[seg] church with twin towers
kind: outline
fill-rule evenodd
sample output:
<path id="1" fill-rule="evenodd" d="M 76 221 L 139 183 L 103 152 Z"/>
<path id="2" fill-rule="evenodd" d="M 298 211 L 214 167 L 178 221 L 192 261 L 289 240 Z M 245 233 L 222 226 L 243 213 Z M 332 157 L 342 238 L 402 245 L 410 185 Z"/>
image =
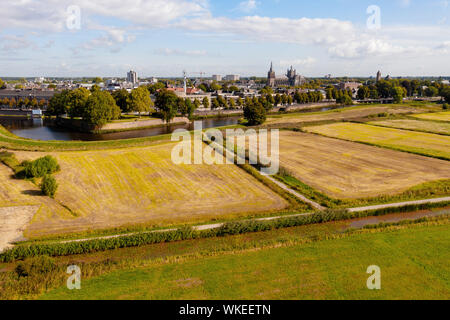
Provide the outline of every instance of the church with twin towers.
<path id="1" fill-rule="evenodd" d="M 284 86 L 298 86 L 303 84 L 307 81 L 306 80 L 303 76 L 299 75 L 297 75 L 297 71 L 291 66 L 287 71 L 286 75 L 281 77 L 276 78 L 276 74 L 273 68 L 273 63 L 271 63 L 270 69 L 268 73 L 268 76 L 267 85 L 271 87 Z"/>

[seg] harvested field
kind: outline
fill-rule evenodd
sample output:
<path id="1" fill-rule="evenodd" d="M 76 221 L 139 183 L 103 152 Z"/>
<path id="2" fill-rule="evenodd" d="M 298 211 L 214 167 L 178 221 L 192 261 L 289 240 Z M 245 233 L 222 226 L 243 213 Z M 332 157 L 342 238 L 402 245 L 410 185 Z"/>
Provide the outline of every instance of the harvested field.
<path id="1" fill-rule="evenodd" d="M 450 160 L 450 137 L 448 136 L 419 132 L 381 127 L 355 123 L 336 123 L 327 125 L 307 127 L 307 131 L 341 139 L 361 142 L 408 152 Z"/>
<path id="2" fill-rule="evenodd" d="M 445 161 L 361 144 L 304 133 L 300 133 L 289 131 L 280 131 L 280 165 L 287 170 L 298 179 L 332 197 L 343 199 L 352 199 L 382 195 L 397 194 L 421 183 L 450 178 L 450 163 Z"/>
<path id="3" fill-rule="evenodd" d="M 352 107 L 334 110 L 326 112 L 310 113 L 311 114 L 299 113 L 287 114 L 275 117 L 268 117 L 266 125 L 270 126 L 277 125 L 289 125 L 301 123 L 324 121 L 338 121 L 346 119 L 348 120 L 353 119 L 363 118 L 371 115 L 375 115 L 384 113 L 395 114 L 401 114 L 423 112 L 425 109 L 415 107 L 401 106 L 370 106 L 366 107 Z"/>
<path id="4" fill-rule="evenodd" d="M 88 229 L 104 229 L 137 224 L 158 225 L 192 223 L 273 211 L 285 208 L 289 203 L 235 165 L 175 165 L 171 159 L 171 152 L 174 145 L 170 143 L 151 147 L 116 150 L 81 152 L 69 152 L 53 153 L 61 167 L 61 171 L 55 175 L 59 185 L 56 200 L 69 208 L 80 217 L 70 221 L 52 218 L 40 220 L 32 224 L 28 231 L 36 235 L 84 231 Z M 43 154 L 24 152 L 16 154 L 21 159 L 37 158 Z"/>
<path id="5" fill-rule="evenodd" d="M 61 219 L 68 219 L 73 218 L 69 211 L 53 200 L 47 197 L 42 196 L 38 188 L 30 182 L 12 178 L 12 171 L 7 167 L 0 163 L 0 251 L 6 247 L 10 242 L 15 240 L 21 236 L 22 232 L 36 213 L 39 212 L 42 218 L 58 217 Z"/>
<path id="6" fill-rule="evenodd" d="M 414 115 L 414 117 L 422 119 L 430 120 L 445 121 L 450 122 L 450 111 L 445 111 L 447 112 L 440 112 L 434 113 L 422 114 Z"/>
<path id="7" fill-rule="evenodd" d="M 418 131 L 441 134 L 450 135 L 450 123 L 439 122 L 427 121 L 416 120 L 404 119 L 400 119 L 398 120 L 386 120 L 370 122 L 366 123 L 369 124 L 383 126 L 388 127 Z"/>

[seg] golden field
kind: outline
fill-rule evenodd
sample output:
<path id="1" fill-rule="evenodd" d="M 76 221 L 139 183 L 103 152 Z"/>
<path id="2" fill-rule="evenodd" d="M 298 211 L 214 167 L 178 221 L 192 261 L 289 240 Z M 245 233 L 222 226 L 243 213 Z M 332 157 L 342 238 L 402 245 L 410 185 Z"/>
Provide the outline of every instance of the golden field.
<path id="1" fill-rule="evenodd" d="M 275 116 L 269 116 L 265 125 L 271 126 L 280 125 L 290 125 L 299 123 L 303 123 L 323 121 L 336 121 L 362 118 L 373 115 L 385 113 L 390 114 L 402 114 L 422 112 L 428 109 L 424 107 L 411 107 L 406 105 L 402 106 L 388 105 L 380 105 L 378 106 L 350 107 L 323 112 L 303 113 L 294 113 Z"/>
<path id="2" fill-rule="evenodd" d="M 450 178 L 450 163 L 446 161 L 355 143 L 311 134 L 288 131 L 280 131 L 280 165 L 301 181 L 330 196 L 337 198 L 358 198 L 399 193 L 419 184 L 426 182 Z"/>
<path id="3" fill-rule="evenodd" d="M 354 123 L 334 123 L 327 125 L 315 126 L 304 128 L 309 132 L 351 141 L 361 142 L 394 149 L 409 152 L 450 160 L 450 136 L 439 135 L 427 133 L 381 127 L 364 124 Z"/>
<path id="4" fill-rule="evenodd" d="M 450 111 L 445 111 L 447 112 L 440 112 L 434 113 L 422 114 L 414 115 L 414 117 L 422 119 L 430 120 L 445 121 L 450 122 Z"/>
<path id="5" fill-rule="evenodd" d="M 62 169 L 55 176 L 59 185 L 55 200 L 69 208 L 78 217 L 70 219 L 37 215 L 28 230 L 29 235 L 41 235 L 55 233 L 83 231 L 89 229 L 107 229 L 125 225 L 146 224 L 159 225 L 192 223 L 247 215 L 283 209 L 289 205 L 286 201 L 243 170 L 234 165 L 174 165 L 171 159 L 171 152 L 174 144 L 170 143 L 149 147 L 99 151 L 65 152 L 51 153 L 57 159 Z M 16 153 L 20 159 L 34 159 L 43 155 L 29 152 Z"/>
<path id="6" fill-rule="evenodd" d="M 385 120 L 369 122 L 367 124 L 403 129 L 433 133 L 448 135 L 450 135 L 450 123 L 430 121 L 426 121 L 407 119 L 397 119 L 393 120 Z"/>

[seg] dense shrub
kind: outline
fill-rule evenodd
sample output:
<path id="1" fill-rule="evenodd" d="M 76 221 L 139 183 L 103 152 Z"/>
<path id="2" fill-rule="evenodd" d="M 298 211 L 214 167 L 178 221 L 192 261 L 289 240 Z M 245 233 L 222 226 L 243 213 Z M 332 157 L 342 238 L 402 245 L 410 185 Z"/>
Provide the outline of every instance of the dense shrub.
<path id="1" fill-rule="evenodd" d="M 448 103 L 444 103 L 443 105 L 443 109 L 445 110 L 449 109 L 449 104 Z"/>
<path id="2" fill-rule="evenodd" d="M 55 196 L 57 189 L 58 185 L 55 178 L 53 176 L 49 175 L 45 175 L 42 182 L 40 186 L 43 194 L 52 198 Z"/>
<path id="3" fill-rule="evenodd" d="M 27 277 L 37 275 L 47 274 L 53 272 L 57 267 L 53 259 L 47 256 L 41 256 L 39 257 L 35 257 L 30 259 L 26 261 L 19 262 L 16 267 L 15 271 L 18 277 Z"/>
<path id="4" fill-rule="evenodd" d="M 45 175 L 54 173 L 60 170 L 60 167 L 57 162 L 56 159 L 49 155 L 44 157 L 43 157 L 33 161 L 27 161 L 23 162 L 24 172 L 27 178 L 33 178 L 44 177 Z"/>

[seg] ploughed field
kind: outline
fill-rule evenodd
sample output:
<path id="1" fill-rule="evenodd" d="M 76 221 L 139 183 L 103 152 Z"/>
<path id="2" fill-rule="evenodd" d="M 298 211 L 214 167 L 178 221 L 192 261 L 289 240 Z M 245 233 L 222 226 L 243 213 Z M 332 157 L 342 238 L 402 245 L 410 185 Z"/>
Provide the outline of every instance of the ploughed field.
<path id="1" fill-rule="evenodd" d="M 449 123 L 433 121 L 426 121 L 407 119 L 398 119 L 394 120 L 382 120 L 378 121 L 368 122 L 368 124 L 395 128 L 427 132 L 448 135 L 450 135 L 450 121 Z"/>
<path id="2" fill-rule="evenodd" d="M 438 112 L 436 113 L 420 114 L 414 116 L 417 118 L 429 120 L 445 121 L 450 122 L 450 111 L 445 111 L 447 112 Z"/>
<path id="3" fill-rule="evenodd" d="M 57 159 L 62 169 L 55 176 L 59 185 L 55 200 L 69 208 L 76 217 L 65 218 L 58 216 L 38 216 L 28 229 L 28 234 L 34 236 L 55 233 L 83 231 L 87 229 L 104 229 L 134 224 L 159 225 L 191 223 L 215 219 L 241 217 L 246 215 L 283 209 L 289 205 L 286 201 L 236 165 L 175 165 L 171 159 L 171 151 L 175 144 L 168 143 L 149 147 L 99 151 L 67 152 L 51 153 Z M 21 159 L 35 159 L 43 154 L 20 152 L 16 155 Z"/>
<path id="4" fill-rule="evenodd" d="M 286 169 L 299 180 L 332 197 L 341 199 L 370 197 L 380 195 L 396 194 L 422 183 L 444 179 L 450 179 L 450 162 L 402 152 L 305 133 L 289 131 L 280 131 L 280 166 Z"/>
<path id="5" fill-rule="evenodd" d="M 401 114 L 423 112 L 427 109 L 423 107 L 410 107 L 406 105 L 402 106 L 388 106 L 383 106 L 351 107 L 324 112 L 308 113 L 298 113 L 286 114 L 278 116 L 269 116 L 265 125 L 271 126 L 280 125 L 289 125 L 301 123 L 324 121 L 338 121 L 346 119 L 353 119 L 362 118 L 379 114 Z"/>
<path id="6" fill-rule="evenodd" d="M 331 137 L 347 140 L 361 142 L 394 149 L 409 152 L 450 160 L 450 136 L 439 135 L 435 134 L 389 128 L 356 123 L 334 123 L 328 125 L 314 126 L 305 128 L 307 131 Z M 432 171 L 434 168 L 430 168 Z"/>

